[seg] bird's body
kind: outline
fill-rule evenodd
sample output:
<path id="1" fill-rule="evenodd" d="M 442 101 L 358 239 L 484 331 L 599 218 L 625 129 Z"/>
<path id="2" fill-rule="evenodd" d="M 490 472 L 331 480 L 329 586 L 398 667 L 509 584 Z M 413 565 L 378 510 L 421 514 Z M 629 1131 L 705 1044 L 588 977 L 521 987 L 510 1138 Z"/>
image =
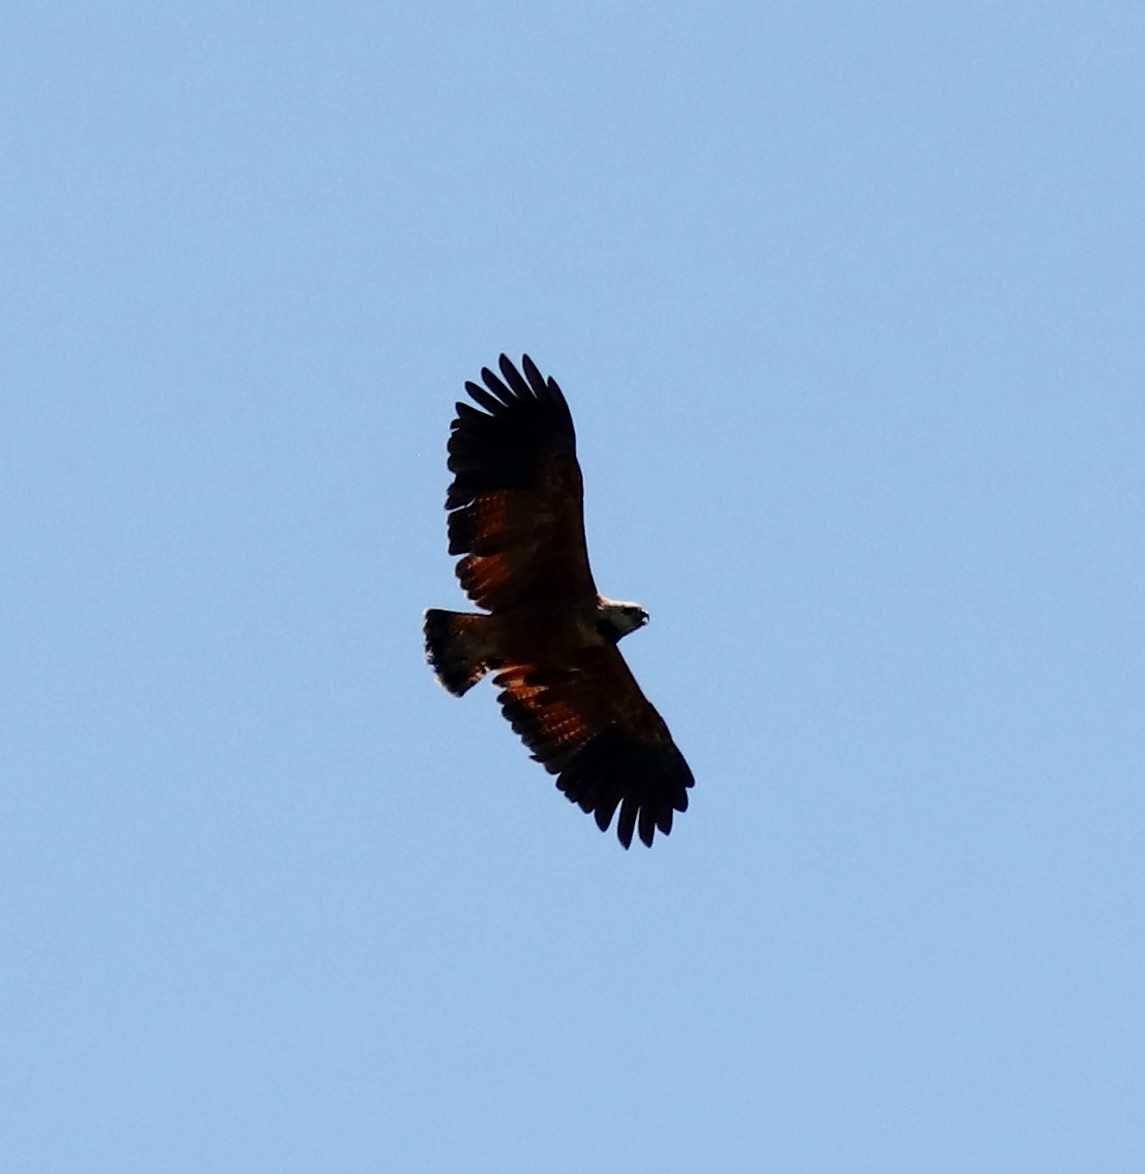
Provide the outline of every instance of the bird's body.
<path id="1" fill-rule="evenodd" d="M 524 376 L 502 355 L 500 378 L 483 368 L 484 387 L 468 382 L 465 390 L 485 411 L 458 402 L 449 445 L 449 469 L 455 474 L 447 498 L 450 554 L 462 555 L 456 570 L 463 589 L 487 614 L 459 613 L 430 608 L 425 615 L 426 654 L 443 685 L 459 696 L 492 671 L 503 712 L 538 760 L 557 777 L 558 786 L 605 830 L 619 807 L 618 836 L 626 848 L 635 829 L 649 846 L 657 829 L 667 835 L 674 811 L 685 811 L 693 777 L 658 713 L 647 701 L 616 647 L 619 640 L 648 621 L 640 605 L 607 600 L 598 593 L 589 567 L 583 524 L 583 490 L 571 414 L 555 380 L 545 380 L 527 355 L 523 360 Z"/>

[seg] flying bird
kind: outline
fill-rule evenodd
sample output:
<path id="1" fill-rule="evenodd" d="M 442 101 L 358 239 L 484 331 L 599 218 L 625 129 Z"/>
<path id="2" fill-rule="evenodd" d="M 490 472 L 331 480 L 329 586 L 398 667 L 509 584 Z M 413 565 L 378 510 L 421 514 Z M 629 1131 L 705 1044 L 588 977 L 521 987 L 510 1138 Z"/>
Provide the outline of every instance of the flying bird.
<path id="1" fill-rule="evenodd" d="M 448 467 L 454 476 L 446 497 L 450 555 L 462 555 L 455 568 L 463 590 L 484 613 L 461 613 L 432 608 L 424 613 L 426 657 L 444 687 L 459 697 L 490 672 L 504 715 L 532 753 L 556 779 L 557 787 L 606 831 L 618 809 L 617 836 L 627 849 L 635 832 L 650 847 L 656 831 L 670 833 L 674 812 L 685 812 L 694 777 L 659 714 L 644 696 L 617 646 L 620 639 L 646 624 L 649 614 L 637 604 L 606 599 L 598 593 L 589 564 L 583 521 L 583 487 L 572 418 L 561 388 L 524 355 L 521 372 L 502 354 L 499 377 L 486 367 L 480 372 L 484 387 L 469 381 L 464 387 L 476 405 L 459 401 L 448 444 Z"/>

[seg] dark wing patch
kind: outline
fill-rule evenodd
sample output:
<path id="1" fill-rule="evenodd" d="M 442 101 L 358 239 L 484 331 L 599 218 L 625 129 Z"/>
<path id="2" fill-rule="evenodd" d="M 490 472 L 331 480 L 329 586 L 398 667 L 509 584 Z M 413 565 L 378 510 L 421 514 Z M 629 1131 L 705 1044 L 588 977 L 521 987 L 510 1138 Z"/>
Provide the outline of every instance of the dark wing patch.
<path id="1" fill-rule="evenodd" d="M 650 847 L 656 830 L 668 835 L 675 811 L 686 811 L 693 775 L 660 716 L 644 696 L 616 647 L 594 647 L 581 651 L 567 668 L 540 668 L 523 665 L 507 666 L 494 678 L 503 712 L 538 761 L 559 778 L 556 786 L 606 830 L 618 810 L 617 837 L 627 849 L 635 832 Z"/>
<path id="2" fill-rule="evenodd" d="M 673 742 L 653 742 L 626 736 L 617 726 L 611 726 L 584 745 L 559 775 L 556 786 L 587 813 L 592 813 L 601 831 L 607 829 L 618 806 L 617 836 L 625 847 L 630 846 L 634 827 L 645 845 L 651 846 L 656 828 L 665 835 L 671 831 L 674 811 L 686 811 L 688 804 L 687 788 L 693 785 L 692 773 Z"/>
<path id="3" fill-rule="evenodd" d="M 571 413 L 556 381 L 544 378 L 527 355 L 522 360 L 523 375 L 503 354 L 499 361 L 501 378 L 487 368 L 482 370 L 483 387 L 471 382 L 465 384 L 469 395 L 484 411 L 459 401 L 448 445 L 448 466 L 454 476 L 446 498 L 450 554 L 462 555 L 456 571 L 463 588 L 475 603 L 492 611 L 544 600 L 569 604 L 595 596 L 596 590 L 588 564 L 583 523 L 583 490 Z"/>

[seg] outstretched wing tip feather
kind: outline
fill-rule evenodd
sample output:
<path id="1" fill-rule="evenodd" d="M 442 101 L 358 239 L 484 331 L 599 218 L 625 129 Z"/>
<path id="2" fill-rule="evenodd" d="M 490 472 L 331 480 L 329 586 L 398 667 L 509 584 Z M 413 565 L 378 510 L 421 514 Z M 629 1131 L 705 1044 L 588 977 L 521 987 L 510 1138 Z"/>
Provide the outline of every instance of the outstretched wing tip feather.
<path id="1" fill-rule="evenodd" d="M 617 839 L 626 848 L 630 846 L 634 832 L 645 845 L 651 847 L 657 830 L 666 837 L 672 830 L 674 812 L 688 809 L 687 789 L 693 785 L 693 774 L 672 740 L 654 741 L 637 737 L 613 725 L 581 745 L 564 764 L 556 784 L 568 799 L 593 817 L 599 829 L 606 832 L 619 808 L 616 826 Z M 558 758 L 555 763 L 545 763 L 550 771 L 564 760 Z M 530 730 L 517 730 L 529 741 Z"/>

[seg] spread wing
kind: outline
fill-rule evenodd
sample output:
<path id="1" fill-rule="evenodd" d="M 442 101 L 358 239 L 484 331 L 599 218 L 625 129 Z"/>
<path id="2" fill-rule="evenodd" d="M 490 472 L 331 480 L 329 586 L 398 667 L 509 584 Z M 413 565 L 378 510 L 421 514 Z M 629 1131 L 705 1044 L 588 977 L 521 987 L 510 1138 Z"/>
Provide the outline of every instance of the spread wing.
<path id="1" fill-rule="evenodd" d="M 465 389 L 482 410 L 459 401 L 448 446 L 448 468 L 455 474 L 446 499 L 450 553 L 464 555 L 455 568 L 463 589 L 474 603 L 493 612 L 541 600 L 570 604 L 597 595 L 587 557 L 583 518 L 583 484 L 575 450 L 575 433 L 569 408 L 556 381 L 544 378 L 528 356 L 523 356 L 523 375 L 503 354 L 499 361 L 501 379 L 487 368 L 481 371 L 484 387 L 468 381 Z"/>
<path id="2" fill-rule="evenodd" d="M 502 690 L 498 698 L 504 713 L 537 760 L 558 777 L 556 786 L 585 812 L 593 814 L 600 830 L 606 830 L 618 808 L 617 835 L 627 849 L 635 829 L 644 843 L 651 847 L 656 828 L 665 835 L 671 831 L 674 811 L 685 812 L 693 776 L 663 720 L 644 696 L 616 646 L 602 645 L 581 650 L 566 667 L 507 665 L 493 680 Z"/>

